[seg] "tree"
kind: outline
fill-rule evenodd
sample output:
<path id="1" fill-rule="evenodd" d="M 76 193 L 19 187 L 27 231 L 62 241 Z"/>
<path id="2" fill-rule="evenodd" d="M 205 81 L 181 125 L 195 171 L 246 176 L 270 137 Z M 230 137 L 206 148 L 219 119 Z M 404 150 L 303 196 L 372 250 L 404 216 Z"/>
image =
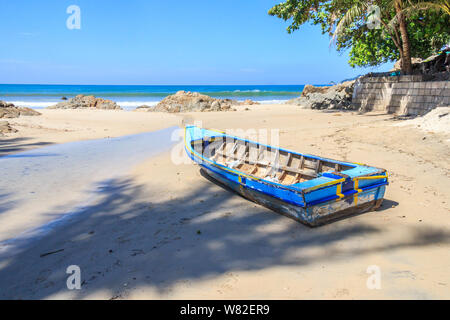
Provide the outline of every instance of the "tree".
<path id="1" fill-rule="evenodd" d="M 379 23 L 379 27 L 383 27 L 385 32 L 387 32 L 391 37 L 394 44 L 398 49 L 401 59 L 402 71 L 406 74 L 412 73 L 411 55 L 410 44 L 405 15 L 405 2 L 402 0 L 393 0 L 389 1 L 352 1 L 353 5 L 344 14 L 337 24 L 333 35 L 333 39 L 345 33 L 347 28 L 351 28 L 354 21 L 361 21 L 366 24 L 366 18 L 367 14 L 376 15 L 375 20 Z M 334 4 L 339 4 L 343 5 L 349 2 L 345 1 L 336 0 Z M 390 18 L 393 10 L 395 12 L 395 16 L 388 22 L 385 17 Z M 340 9 L 335 9 L 335 14 Z M 373 12 L 377 8 L 378 12 Z"/>
<path id="2" fill-rule="evenodd" d="M 410 44 L 406 21 L 405 16 L 403 11 L 405 2 L 402 0 L 393 0 L 394 8 L 395 6 L 396 18 L 397 18 L 401 36 L 401 40 L 402 46 L 400 51 L 402 71 L 407 74 L 411 74 L 412 72 L 411 53 L 410 48 Z M 391 29 L 393 29 L 395 33 L 395 27 Z"/>
<path id="3" fill-rule="evenodd" d="M 411 11 L 426 10 L 442 10 L 445 14 L 450 15 L 450 1 L 448 0 L 438 0 L 436 1 L 421 1 L 417 3 L 412 4 L 410 8 L 407 9 L 405 13 L 407 13 Z"/>
<path id="4" fill-rule="evenodd" d="M 340 51 L 350 48 L 349 55 L 349 63 L 352 67 L 363 66 L 376 66 L 380 64 L 400 59 L 400 53 L 391 36 L 387 34 L 383 29 L 361 29 L 352 32 L 350 36 L 343 38 L 339 41 L 336 41 L 336 49 Z M 429 12 L 424 16 L 416 15 L 408 20 L 407 26 L 408 30 L 411 52 L 411 56 L 419 58 L 426 58 L 439 52 L 444 45 L 450 40 L 450 35 L 449 18 L 434 12 Z"/>
<path id="5" fill-rule="evenodd" d="M 321 26 L 324 34 L 329 34 L 338 51 L 343 51 L 350 48 L 350 66 L 374 66 L 384 62 L 401 59 L 403 73 L 411 73 L 411 56 L 424 58 L 435 53 L 450 40 L 450 20 L 448 15 L 444 16 L 436 10 L 426 10 L 424 5 L 418 7 L 419 3 L 406 0 L 378 0 L 368 1 L 346 0 L 323 1 L 315 0 L 287 0 L 270 9 L 268 14 L 287 20 L 292 20 L 286 31 L 290 33 L 298 29 L 305 23 L 310 22 Z M 379 8 L 379 28 L 372 28 L 367 24 L 368 10 L 374 4 Z M 449 0 L 432 2 L 435 4 Z"/>

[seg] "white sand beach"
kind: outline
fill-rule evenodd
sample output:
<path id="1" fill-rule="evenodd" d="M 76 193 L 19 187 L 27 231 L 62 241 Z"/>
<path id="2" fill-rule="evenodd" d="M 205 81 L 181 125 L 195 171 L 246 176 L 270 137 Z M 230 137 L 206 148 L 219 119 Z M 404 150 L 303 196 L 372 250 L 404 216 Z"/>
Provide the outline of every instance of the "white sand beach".
<path id="1" fill-rule="evenodd" d="M 244 199 L 213 183 L 200 174 L 199 167 L 192 163 L 175 165 L 168 151 L 141 160 L 119 176 L 111 175 L 98 197 L 81 208 L 76 217 L 54 228 L 16 253 L 0 260 L 0 299 L 306 299 L 449 299 L 450 283 L 450 191 L 449 134 L 445 132 L 422 131 L 414 125 L 398 126 L 392 115 L 371 113 L 360 115 L 355 112 L 330 112 L 307 110 L 287 105 L 257 105 L 241 107 L 235 112 L 220 112 L 173 114 L 94 110 L 43 110 L 41 117 L 20 117 L 9 122 L 20 131 L 0 138 L 0 155 L 12 154 L 60 143 L 120 136 L 158 130 L 181 124 L 182 120 L 188 121 L 201 120 L 204 127 L 223 129 L 280 129 L 280 146 L 288 149 L 343 160 L 355 161 L 387 169 L 391 177 L 383 205 L 379 210 L 312 229 Z M 31 228 L 52 220 L 53 214 L 67 202 L 71 205 L 85 202 L 86 195 L 78 185 L 67 185 L 63 194 L 75 193 L 72 199 L 59 199 L 57 204 L 42 197 L 32 204 L 40 209 L 11 212 L 25 203 L 6 203 L 8 198 L 2 197 L 0 220 L 8 216 L 8 226 L 0 228 L 0 239 L 10 239 Z M 66 286 L 66 268 L 71 265 L 81 266 L 82 290 L 68 290 Z M 369 266 L 377 266 L 381 272 L 381 289 L 368 289 L 367 284 Z M 90 162 L 87 167 L 102 167 L 102 162 Z M 92 183 L 85 177 L 79 176 L 80 183 Z M 55 176 L 64 172 L 65 168 L 55 168 Z"/>
<path id="2" fill-rule="evenodd" d="M 152 315 L 162 312 L 168 318 L 234 315 L 279 318 L 276 314 L 301 310 L 297 301 L 280 306 L 270 300 L 450 300 L 450 1 L 259 1 L 53 1 L 35 1 L 2 1 L 1 12 L 3 50 L 0 55 L 0 300 L 153 300 Z"/>

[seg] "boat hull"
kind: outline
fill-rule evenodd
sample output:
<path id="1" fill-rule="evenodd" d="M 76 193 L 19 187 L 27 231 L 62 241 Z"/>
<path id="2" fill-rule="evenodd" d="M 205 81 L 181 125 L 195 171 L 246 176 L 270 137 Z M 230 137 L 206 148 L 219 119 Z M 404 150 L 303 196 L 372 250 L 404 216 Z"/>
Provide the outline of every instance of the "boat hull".
<path id="1" fill-rule="evenodd" d="M 208 176 L 246 198 L 293 219 L 309 226 L 316 226 L 376 209 L 382 204 L 389 175 L 386 170 L 357 163 L 345 162 L 296 152 L 232 136 L 220 131 L 188 126 L 185 129 L 185 149 L 190 158 L 200 166 Z"/>
<path id="2" fill-rule="evenodd" d="M 352 216 L 375 210 L 381 206 L 384 197 L 385 189 L 385 185 L 369 189 L 357 194 L 348 196 L 338 200 L 334 200 L 304 207 L 289 203 L 277 198 L 261 192 L 257 190 L 248 188 L 241 184 L 235 182 L 222 175 L 211 170 L 207 166 L 202 166 L 202 171 L 214 180 L 231 189 L 245 198 L 264 206 L 274 211 L 311 227 L 315 227 L 319 226 Z"/>

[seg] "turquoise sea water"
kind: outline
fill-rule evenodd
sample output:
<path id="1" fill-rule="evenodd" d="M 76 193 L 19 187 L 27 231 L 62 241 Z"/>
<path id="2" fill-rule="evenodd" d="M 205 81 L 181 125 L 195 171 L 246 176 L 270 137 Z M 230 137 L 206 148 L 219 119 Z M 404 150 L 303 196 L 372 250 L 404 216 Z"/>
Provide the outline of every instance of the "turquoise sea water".
<path id="1" fill-rule="evenodd" d="M 35 108 L 43 108 L 60 102 L 63 96 L 70 98 L 79 94 L 92 95 L 115 101 L 125 109 L 133 109 L 143 104 L 154 105 L 163 98 L 180 90 L 198 92 L 218 98 L 229 98 L 239 100 L 251 99 L 263 103 L 279 103 L 293 98 L 299 96 L 305 85 L 219 85 L 215 86 L 211 85 L 154 85 L 150 86 L 140 85 L 22 85 L 0 84 L 0 100 L 11 102 L 19 106 L 25 106 Z"/>

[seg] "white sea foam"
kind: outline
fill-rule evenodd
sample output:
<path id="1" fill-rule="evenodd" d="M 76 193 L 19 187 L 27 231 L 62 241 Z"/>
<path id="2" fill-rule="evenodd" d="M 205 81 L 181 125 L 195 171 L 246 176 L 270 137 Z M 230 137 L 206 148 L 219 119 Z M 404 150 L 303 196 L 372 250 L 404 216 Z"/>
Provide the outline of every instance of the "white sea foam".
<path id="1" fill-rule="evenodd" d="M 63 101 L 9 101 L 7 102 L 12 103 L 17 106 L 23 107 L 27 107 L 35 109 L 40 109 L 48 107 L 56 104 Z M 154 106 L 160 101 L 116 101 L 116 103 L 124 109 L 127 110 L 132 110 L 143 105 Z"/>
<path id="2" fill-rule="evenodd" d="M 151 106 L 151 107 L 155 106 L 160 102 L 158 101 L 117 101 L 116 103 L 125 110 L 128 111 L 130 111 L 135 109 L 140 106 L 144 105 Z"/>
<path id="3" fill-rule="evenodd" d="M 151 107 L 155 106 L 160 102 L 158 101 L 116 101 L 117 104 L 125 110 L 127 111 L 131 111 L 136 109 L 138 107 L 144 105 L 151 106 Z"/>
<path id="4" fill-rule="evenodd" d="M 144 105 L 151 106 L 155 106 L 160 102 L 158 101 L 116 101 L 116 103 L 122 107 L 136 107 Z"/>
<path id="5" fill-rule="evenodd" d="M 252 90 L 234 90 L 235 93 L 242 92 L 251 92 L 258 93 L 262 91 L 258 89 L 254 89 Z"/>
<path id="6" fill-rule="evenodd" d="M 34 109 L 42 109 L 56 104 L 63 101 L 57 100 L 59 101 L 7 101 L 17 106 L 28 107 Z M 135 109 L 140 106 L 145 105 L 153 107 L 157 105 L 160 101 L 142 101 L 136 100 L 138 101 L 114 101 L 122 108 L 127 111 L 131 111 Z M 259 100 L 255 99 L 254 101 L 258 102 L 261 104 L 283 104 L 289 100 Z"/>
<path id="7" fill-rule="evenodd" d="M 259 102 L 261 104 L 283 104 L 287 102 L 289 100 L 255 100 L 255 102 Z"/>
<path id="8" fill-rule="evenodd" d="M 45 108 L 49 106 L 57 104 L 59 101 L 17 101 L 8 101 L 8 103 L 11 103 L 15 105 L 15 106 L 24 107 L 34 108 L 38 109 L 41 108 Z"/>

